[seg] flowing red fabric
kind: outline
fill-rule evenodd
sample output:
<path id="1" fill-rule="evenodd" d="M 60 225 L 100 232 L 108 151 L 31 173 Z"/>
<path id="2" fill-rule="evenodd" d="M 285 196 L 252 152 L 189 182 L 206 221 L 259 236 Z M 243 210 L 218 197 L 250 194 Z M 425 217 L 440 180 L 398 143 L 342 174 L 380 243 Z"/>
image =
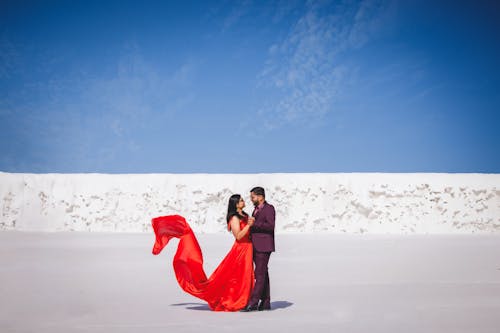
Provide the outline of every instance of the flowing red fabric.
<path id="1" fill-rule="evenodd" d="M 248 232 L 241 240 L 236 240 L 230 250 L 211 275 L 207 278 L 203 268 L 203 255 L 198 242 L 191 228 L 183 216 L 177 215 L 168 215 L 152 218 L 152 225 L 156 238 L 152 253 L 157 256 L 173 237 L 179 238 L 177 250 L 173 260 L 173 266 L 178 283 L 183 290 L 192 295 L 206 301 L 212 311 L 237 311 L 243 308 L 247 303 L 254 287 L 253 250 L 251 241 Z M 247 218 L 240 220 L 240 227 L 243 228 L 247 222 Z"/>

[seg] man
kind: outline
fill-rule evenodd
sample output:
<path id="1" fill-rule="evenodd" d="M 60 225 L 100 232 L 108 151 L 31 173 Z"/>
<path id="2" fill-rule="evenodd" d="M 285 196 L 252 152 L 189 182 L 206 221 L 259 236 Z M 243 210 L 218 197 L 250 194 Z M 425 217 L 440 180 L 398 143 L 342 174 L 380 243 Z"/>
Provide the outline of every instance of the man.
<path id="1" fill-rule="evenodd" d="M 265 190 L 261 187 L 254 187 L 250 192 L 251 200 L 255 207 L 251 217 L 248 219 L 253 219 L 254 223 L 250 228 L 250 235 L 253 246 L 253 258 L 255 265 L 255 285 L 247 305 L 239 311 L 245 312 L 259 310 L 271 310 L 270 293 L 270 288 L 268 268 L 268 264 L 271 253 L 275 251 L 274 235 L 275 223 L 275 208 L 265 200 Z"/>

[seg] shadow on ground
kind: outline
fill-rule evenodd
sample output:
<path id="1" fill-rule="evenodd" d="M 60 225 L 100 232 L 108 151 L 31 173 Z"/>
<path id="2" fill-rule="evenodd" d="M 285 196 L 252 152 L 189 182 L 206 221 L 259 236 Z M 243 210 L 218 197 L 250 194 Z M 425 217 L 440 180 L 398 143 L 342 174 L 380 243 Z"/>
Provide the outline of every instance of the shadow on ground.
<path id="1" fill-rule="evenodd" d="M 211 311 L 209 307 L 206 303 L 194 303 L 191 302 L 187 303 L 179 303 L 171 304 L 171 306 L 186 306 L 186 309 L 195 310 L 200 310 Z M 271 302 L 271 311 L 285 308 L 289 307 L 294 304 L 293 303 L 288 301 L 275 301 Z"/>

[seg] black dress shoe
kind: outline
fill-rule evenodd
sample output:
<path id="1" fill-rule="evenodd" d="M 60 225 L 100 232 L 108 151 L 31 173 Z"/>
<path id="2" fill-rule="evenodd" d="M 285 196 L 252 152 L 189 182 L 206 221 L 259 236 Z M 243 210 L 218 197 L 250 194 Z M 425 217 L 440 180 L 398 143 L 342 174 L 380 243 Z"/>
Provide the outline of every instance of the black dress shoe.
<path id="1" fill-rule="evenodd" d="M 261 301 L 259 304 L 258 309 L 258 311 L 269 310 L 271 310 L 270 302 L 265 302 Z"/>
<path id="2" fill-rule="evenodd" d="M 257 304 L 253 305 L 246 305 L 242 310 L 241 308 L 240 312 L 247 312 L 254 311 L 258 310 L 258 308 Z"/>

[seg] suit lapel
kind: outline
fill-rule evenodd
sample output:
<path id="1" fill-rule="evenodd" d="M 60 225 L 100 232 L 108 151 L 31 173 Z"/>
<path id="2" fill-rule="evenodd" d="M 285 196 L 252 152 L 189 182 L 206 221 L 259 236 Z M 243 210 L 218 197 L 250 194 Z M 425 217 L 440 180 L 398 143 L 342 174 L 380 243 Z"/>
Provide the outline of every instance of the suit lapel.
<path id="1" fill-rule="evenodd" d="M 261 213 L 264 209 L 267 204 L 267 203 L 265 200 L 264 203 L 262 207 L 257 213 L 256 215 L 255 212 L 256 207 L 255 209 L 254 207 L 254 210 L 252 214 L 253 217 L 257 218 L 257 216 L 261 214 Z"/>

